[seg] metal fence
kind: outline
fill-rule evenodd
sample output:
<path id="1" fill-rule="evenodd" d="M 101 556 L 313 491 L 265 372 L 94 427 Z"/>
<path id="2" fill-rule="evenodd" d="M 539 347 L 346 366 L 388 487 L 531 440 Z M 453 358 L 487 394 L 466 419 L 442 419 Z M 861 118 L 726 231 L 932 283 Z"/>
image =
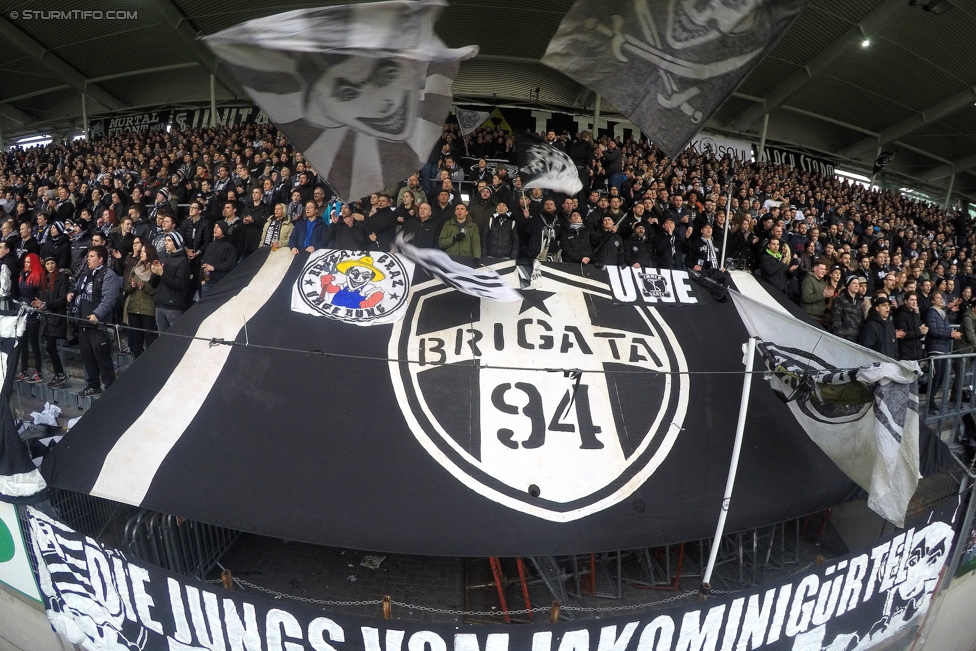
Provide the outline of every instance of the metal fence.
<path id="1" fill-rule="evenodd" d="M 972 429 L 976 429 L 976 424 L 973 420 L 973 414 L 976 410 L 976 394 L 973 390 L 973 377 L 976 370 L 976 354 L 949 354 L 930 357 L 920 383 L 920 400 L 921 416 L 929 427 L 951 445 L 962 443 L 966 435 L 966 424 Z"/>
<path id="2" fill-rule="evenodd" d="M 126 521 L 121 549 L 128 554 L 179 574 L 205 580 L 208 573 L 215 567 L 219 560 L 241 534 L 237 531 L 139 508 Z"/>
<path id="3" fill-rule="evenodd" d="M 154 564 L 178 574 L 203 580 L 240 536 L 241 532 L 144 509 L 123 505 L 119 503 L 81 493 L 52 488 L 49 494 L 50 510 L 61 522 L 103 544 L 118 548 L 130 557 Z M 25 509 L 18 509 L 23 531 L 28 531 Z M 30 553 L 33 569 L 37 569 L 36 561 Z"/>

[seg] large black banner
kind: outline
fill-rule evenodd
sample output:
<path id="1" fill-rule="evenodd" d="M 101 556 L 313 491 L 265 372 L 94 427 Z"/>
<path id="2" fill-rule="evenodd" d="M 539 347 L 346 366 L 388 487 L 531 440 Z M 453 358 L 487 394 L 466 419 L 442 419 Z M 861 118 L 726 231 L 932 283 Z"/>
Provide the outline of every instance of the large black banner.
<path id="1" fill-rule="evenodd" d="M 264 111 L 253 105 L 218 106 L 216 113 L 216 121 L 219 126 L 230 128 L 236 128 L 246 124 L 266 124 L 269 120 Z M 211 120 L 211 107 L 200 107 L 195 109 L 189 109 L 177 110 L 173 112 L 173 125 L 180 129 L 192 129 L 210 126 Z"/>
<path id="2" fill-rule="evenodd" d="M 721 506 L 739 409 L 746 327 L 734 301 L 717 302 L 684 270 L 546 263 L 522 300 L 505 303 L 462 293 L 396 254 L 325 249 L 309 254 L 263 248 L 250 257 L 174 324 L 173 335 L 161 336 L 69 432 L 41 466 L 46 480 L 57 487 L 262 535 L 361 549 L 456 556 L 526 556 L 629 549 L 709 537 Z M 759 376 L 753 388 L 729 529 L 743 530 L 816 512 L 857 496 L 860 490 L 800 425 L 790 406 L 812 413 L 819 427 L 867 424 L 863 436 L 873 436 L 873 405 L 821 405 L 814 398 L 786 405 Z M 818 338 L 816 364 L 855 367 L 886 359 L 810 327 Z M 905 438 L 898 458 L 913 458 L 911 479 L 940 466 L 937 436 Z M 487 266 L 515 289 L 520 283 L 515 261 L 486 259 Z M 749 274 L 732 279 L 739 289 L 774 300 Z M 874 484 L 871 458 L 847 453 L 867 466 L 854 476 L 866 490 Z"/>
<path id="3" fill-rule="evenodd" d="M 430 624 L 339 615 L 283 600 L 274 601 L 186 579 L 106 548 L 36 510 L 30 508 L 29 537 L 39 568 L 39 583 L 48 617 L 56 631 L 90 651 L 446 651 L 704 651 L 754 649 L 805 651 L 867 649 L 909 631 L 909 627 L 922 621 L 953 542 L 952 512 L 933 513 L 927 521 L 889 536 L 868 550 L 833 560 L 782 582 L 660 611 L 572 623 L 525 626 Z"/>
<path id="4" fill-rule="evenodd" d="M 809 154 L 788 149 L 766 146 L 765 149 L 767 162 L 776 165 L 786 165 L 793 168 L 826 176 L 834 176 L 834 163 L 830 160 L 813 156 Z"/>

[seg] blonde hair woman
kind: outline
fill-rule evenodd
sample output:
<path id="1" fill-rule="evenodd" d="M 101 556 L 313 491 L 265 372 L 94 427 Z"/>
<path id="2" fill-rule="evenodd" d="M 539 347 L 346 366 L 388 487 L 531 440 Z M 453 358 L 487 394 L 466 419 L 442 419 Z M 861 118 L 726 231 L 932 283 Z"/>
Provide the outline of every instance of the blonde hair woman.
<path id="1" fill-rule="evenodd" d="M 262 233 L 261 246 L 270 246 L 276 250 L 280 247 L 283 241 L 287 249 L 287 243 L 294 227 L 292 221 L 287 215 L 287 206 L 283 203 L 279 203 L 274 206 L 273 216 L 266 223 Z"/>

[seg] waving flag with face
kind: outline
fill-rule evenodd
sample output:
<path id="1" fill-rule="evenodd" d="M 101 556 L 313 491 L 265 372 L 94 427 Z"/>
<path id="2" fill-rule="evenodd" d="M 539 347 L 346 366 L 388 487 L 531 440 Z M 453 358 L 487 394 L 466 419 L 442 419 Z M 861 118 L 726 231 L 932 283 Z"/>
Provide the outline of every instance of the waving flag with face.
<path id="1" fill-rule="evenodd" d="M 433 23 L 446 2 L 439 0 L 396 0 L 293 11 L 249 21 L 204 39 L 252 97 L 344 200 L 359 198 L 409 176 L 422 167 L 441 134 L 443 122 L 453 106 L 451 87 L 461 61 L 475 55 L 477 48 L 448 49 L 434 33 Z"/>

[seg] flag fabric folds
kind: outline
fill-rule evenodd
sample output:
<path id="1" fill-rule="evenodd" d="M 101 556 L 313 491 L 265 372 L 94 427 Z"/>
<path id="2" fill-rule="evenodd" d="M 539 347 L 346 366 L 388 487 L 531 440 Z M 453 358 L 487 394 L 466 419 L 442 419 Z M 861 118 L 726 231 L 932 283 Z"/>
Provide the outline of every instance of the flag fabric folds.
<path id="1" fill-rule="evenodd" d="M 903 526 L 906 511 L 917 485 L 919 476 L 919 408 L 917 379 L 919 371 L 917 362 L 896 362 L 874 352 L 836 337 L 816 327 L 736 292 L 731 292 L 736 307 L 750 334 L 761 339 L 758 349 L 770 373 L 766 376 L 778 397 L 787 403 L 799 423 L 810 437 L 845 474 L 869 493 L 868 507 L 897 526 Z"/>
<path id="2" fill-rule="evenodd" d="M 760 62 L 803 9 L 807 0 L 746 1 L 733 4 L 722 2 L 697 3 L 656 0 L 610 0 L 603 2 L 576 0 L 551 41 L 542 61 L 603 96 L 649 136 L 650 140 L 671 157 L 679 153 L 744 78 Z"/>
<path id="3" fill-rule="evenodd" d="M 26 316 L 8 314 L 0 315 L 0 370 L 3 374 L 2 392 L 0 390 L 0 501 L 11 503 L 35 503 L 44 499 L 46 495 L 47 484 L 35 466 L 25 445 L 18 434 L 10 404 L 10 400 L 16 372 L 19 350 L 18 340 L 25 330 Z"/>
<path id="4" fill-rule="evenodd" d="M 486 111 L 479 111 L 456 108 L 455 113 L 462 135 L 466 136 L 483 124 L 491 117 L 491 113 Z"/>
<path id="5" fill-rule="evenodd" d="M 517 160 L 523 187 L 527 189 L 538 187 L 564 193 L 572 196 L 583 190 L 580 175 L 573 160 L 563 151 L 530 134 L 520 132 L 516 137 Z"/>
<path id="6" fill-rule="evenodd" d="M 522 295 L 502 278 L 496 271 L 487 268 L 473 269 L 453 260 L 450 256 L 438 249 L 419 248 L 411 244 L 401 233 L 397 238 L 395 248 L 401 255 L 427 271 L 447 285 L 469 295 L 504 302 L 522 301 Z"/>
<path id="7" fill-rule="evenodd" d="M 395 0 L 379 2 L 296 10 L 245 22 L 204 39 L 250 95 L 344 201 L 360 198 L 408 177 L 422 167 L 440 136 L 443 124 L 452 107 L 451 86 L 461 61 L 475 55 L 477 47 L 448 49 L 434 33 L 434 21 L 445 4 L 444 0 Z"/>

